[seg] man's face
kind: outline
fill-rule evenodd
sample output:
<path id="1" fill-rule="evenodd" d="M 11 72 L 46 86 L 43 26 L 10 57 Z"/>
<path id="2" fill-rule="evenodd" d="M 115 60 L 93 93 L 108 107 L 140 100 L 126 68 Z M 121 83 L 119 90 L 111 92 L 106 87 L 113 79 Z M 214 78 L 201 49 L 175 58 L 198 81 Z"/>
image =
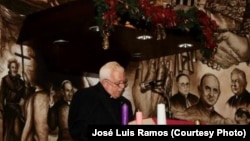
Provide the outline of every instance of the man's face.
<path id="1" fill-rule="evenodd" d="M 188 77 L 184 76 L 182 76 L 178 79 L 180 80 L 176 83 L 179 83 L 177 84 L 179 92 L 185 95 L 187 95 L 189 93 L 190 87 L 190 83 Z"/>
<path id="2" fill-rule="evenodd" d="M 240 74 L 234 73 L 231 75 L 231 87 L 232 91 L 235 95 L 239 95 L 244 91 L 245 87 L 243 80 L 243 79 Z"/>
<path id="3" fill-rule="evenodd" d="M 71 101 L 73 96 L 74 92 L 73 86 L 69 83 L 65 83 L 63 91 L 64 100 L 67 101 Z"/>
<path id="4" fill-rule="evenodd" d="M 124 72 L 116 71 L 112 73 L 111 78 L 113 79 L 108 80 L 110 79 L 105 79 L 105 80 L 107 83 L 108 84 L 106 89 L 111 96 L 111 97 L 116 98 L 120 97 L 124 91 L 127 85 L 127 80 L 125 76 L 125 73 Z"/>
<path id="5" fill-rule="evenodd" d="M 242 125 L 247 125 L 249 122 L 249 120 L 245 114 L 244 113 L 241 117 L 236 115 L 235 118 L 236 123 Z"/>
<path id="6" fill-rule="evenodd" d="M 200 88 L 200 92 L 201 100 L 206 104 L 209 106 L 213 106 L 217 101 L 219 97 L 220 93 L 219 83 L 215 77 L 211 76 L 207 76 L 204 80 L 203 78 L 203 84 Z"/>
<path id="7" fill-rule="evenodd" d="M 15 63 L 11 63 L 10 66 L 9 71 L 10 69 L 10 73 L 12 76 L 16 76 L 18 73 L 18 65 Z"/>

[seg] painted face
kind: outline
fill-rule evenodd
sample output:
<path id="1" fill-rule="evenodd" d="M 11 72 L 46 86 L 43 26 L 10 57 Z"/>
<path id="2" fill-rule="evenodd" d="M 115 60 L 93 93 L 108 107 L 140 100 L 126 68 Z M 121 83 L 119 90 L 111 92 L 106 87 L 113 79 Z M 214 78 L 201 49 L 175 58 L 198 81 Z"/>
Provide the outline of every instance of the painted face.
<path id="1" fill-rule="evenodd" d="M 237 124 L 246 125 L 248 124 L 250 120 L 249 120 L 245 114 L 242 114 L 242 116 L 237 116 L 236 114 L 235 119 L 235 120 Z"/>
<path id="2" fill-rule="evenodd" d="M 178 89 L 180 93 L 187 95 L 189 93 L 190 89 L 190 83 L 188 77 L 184 76 L 182 76 L 179 78 L 178 85 Z"/>
<path id="3" fill-rule="evenodd" d="M 10 69 L 9 67 L 10 73 L 12 76 L 16 76 L 18 73 L 18 65 L 17 64 L 13 62 L 13 63 L 10 64 Z"/>
<path id="4" fill-rule="evenodd" d="M 220 93 L 219 83 L 217 79 L 213 76 L 207 76 L 207 77 L 203 79 L 203 84 L 200 89 L 201 93 L 200 91 L 200 96 L 202 101 L 209 106 L 213 106 L 217 101 L 219 97 Z"/>
<path id="5" fill-rule="evenodd" d="M 245 88 L 245 83 L 244 85 L 243 79 L 240 74 L 236 73 L 233 73 L 231 76 L 231 88 L 233 93 L 237 95 L 239 95 L 243 92 Z"/>
<path id="6" fill-rule="evenodd" d="M 117 72 L 113 72 L 112 77 L 111 75 L 112 80 L 106 79 L 105 80 L 109 83 L 110 87 L 108 87 L 108 91 L 113 98 L 117 98 L 121 96 L 125 89 L 127 85 L 127 78 L 126 80 L 125 76 L 124 72 L 115 71 Z"/>
<path id="7" fill-rule="evenodd" d="M 74 89 L 71 83 L 65 83 L 64 86 L 63 92 L 64 100 L 67 101 L 71 101 L 74 93 Z"/>

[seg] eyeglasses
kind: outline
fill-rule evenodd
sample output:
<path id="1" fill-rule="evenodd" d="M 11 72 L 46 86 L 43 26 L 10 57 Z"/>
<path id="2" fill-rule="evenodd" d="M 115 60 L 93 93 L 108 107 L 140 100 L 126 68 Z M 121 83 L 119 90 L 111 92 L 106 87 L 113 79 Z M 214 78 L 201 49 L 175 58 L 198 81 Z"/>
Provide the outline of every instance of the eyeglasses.
<path id="1" fill-rule="evenodd" d="M 182 87 L 186 87 L 184 86 L 189 87 L 190 83 L 180 83 L 178 84 Z"/>
<path id="2" fill-rule="evenodd" d="M 111 83 L 115 85 L 120 88 L 122 88 L 122 86 L 127 87 L 128 84 L 128 80 L 127 79 L 123 81 L 117 82 L 113 82 L 108 79 L 104 79 Z"/>

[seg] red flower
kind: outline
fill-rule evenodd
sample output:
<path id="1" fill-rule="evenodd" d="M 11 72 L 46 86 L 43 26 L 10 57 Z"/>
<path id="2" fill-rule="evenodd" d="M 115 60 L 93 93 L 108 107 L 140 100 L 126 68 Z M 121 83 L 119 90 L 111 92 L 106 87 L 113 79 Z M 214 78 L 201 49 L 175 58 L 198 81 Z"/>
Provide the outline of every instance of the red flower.
<path id="1" fill-rule="evenodd" d="M 165 8 L 162 6 L 156 6 L 151 4 L 149 0 L 138 0 L 132 2 L 138 2 L 137 4 L 133 3 L 128 3 L 131 1 L 126 1 L 126 3 L 122 1 L 118 0 L 104 0 L 105 3 L 99 4 L 102 9 L 98 12 L 101 12 L 101 16 L 96 19 L 102 19 L 101 23 L 103 31 L 109 31 L 112 26 L 119 21 L 122 17 L 118 17 L 117 13 L 124 11 L 118 11 L 121 4 L 124 4 L 124 7 L 127 7 L 126 10 L 132 9 L 143 15 L 137 17 L 132 14 L 133 20 L 137 20 L 140 22 L 132 22 L 135 23 L 141 23 L 141 19 L 145 20 L 145 24 L 152 25 L 151 29 L 156 29 L 159 25 L 163 28 L 171 28 L 176 27 L 182 29 L 188 30 L 188 28 L 193 27 L 198 25 L 200 29 L 201 28 L 204 44 L 203 48 L 209 49 L 205 51 L 213 51 L 217 48 L 217 44 L 214 38 L 214 33 L 218 30 L 218 26 L 215 21 L 210 18 L 204 11 L 199 10 L 194 8 L 190 10 L 196 10 L 196 15 L 191 15 L 197 17 L 190 19 L 190 15 L 186 15 L 181 10 L 180 15 L 176 13 L 179 12 L 169 8 Z M 130 14 L 136 12 L 132 11 L 125 11 Z M 106 7 L 108 4 L 108 10 Z M 191 14 L 188 11 L 187 14 Z M 130 19 L 125 19 L 128 20 Z M 198 24 L 197 22 L 198 19 Z"/>
<path id="2" fill-rule="evenodd" d="M 110 9 L 115 9 L 115 8 L 119 1 L 117 0 L 106 0 L 104 1 L 108 4 Z"/>
<path id="3" fill-rule="evenodd" d="M 214 21 L 209 17 L 208 16 L 206 13 L 200 10 L 198 10 L 197 13 L 197 15 L 199 22 L 201 25 L 204 37 L 205 37 L 205 47 L 209 49 L 214 50 L 217 48 L 217 44 L 214 38 L 214 32 L 216 32 L 216 31 L 218 27 L 218 26 L 215 21 Z"/>
<path id="4" fill-rule="evenodd" d="M 112 26 L 114 24 L 118 17 L 115 10 L 109 10 L 111 11 L 106 11 L 103 15 L 103 19 L 105 22 L 104 26 L 103 24 L 104 28 L 103 26 L 104 29 L 110 27 L 108 26 Z"/>

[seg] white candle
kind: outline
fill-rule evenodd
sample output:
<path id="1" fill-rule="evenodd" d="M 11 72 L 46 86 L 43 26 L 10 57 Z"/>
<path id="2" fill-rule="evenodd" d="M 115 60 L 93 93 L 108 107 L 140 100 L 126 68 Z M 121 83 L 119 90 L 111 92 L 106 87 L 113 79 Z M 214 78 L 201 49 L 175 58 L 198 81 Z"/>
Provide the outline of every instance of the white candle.
<path id="1" fill-rule="evenodd" d="M 165 104 L 157 104 L 157 125 L 166 125 L 166 115 Z"/>
<path id="2" fill-rule="evenodd" d="M 142 112 L 138 111 L 136 113 L 136 123 L 137 125 L 141 125 L 142 123 Z"/>

